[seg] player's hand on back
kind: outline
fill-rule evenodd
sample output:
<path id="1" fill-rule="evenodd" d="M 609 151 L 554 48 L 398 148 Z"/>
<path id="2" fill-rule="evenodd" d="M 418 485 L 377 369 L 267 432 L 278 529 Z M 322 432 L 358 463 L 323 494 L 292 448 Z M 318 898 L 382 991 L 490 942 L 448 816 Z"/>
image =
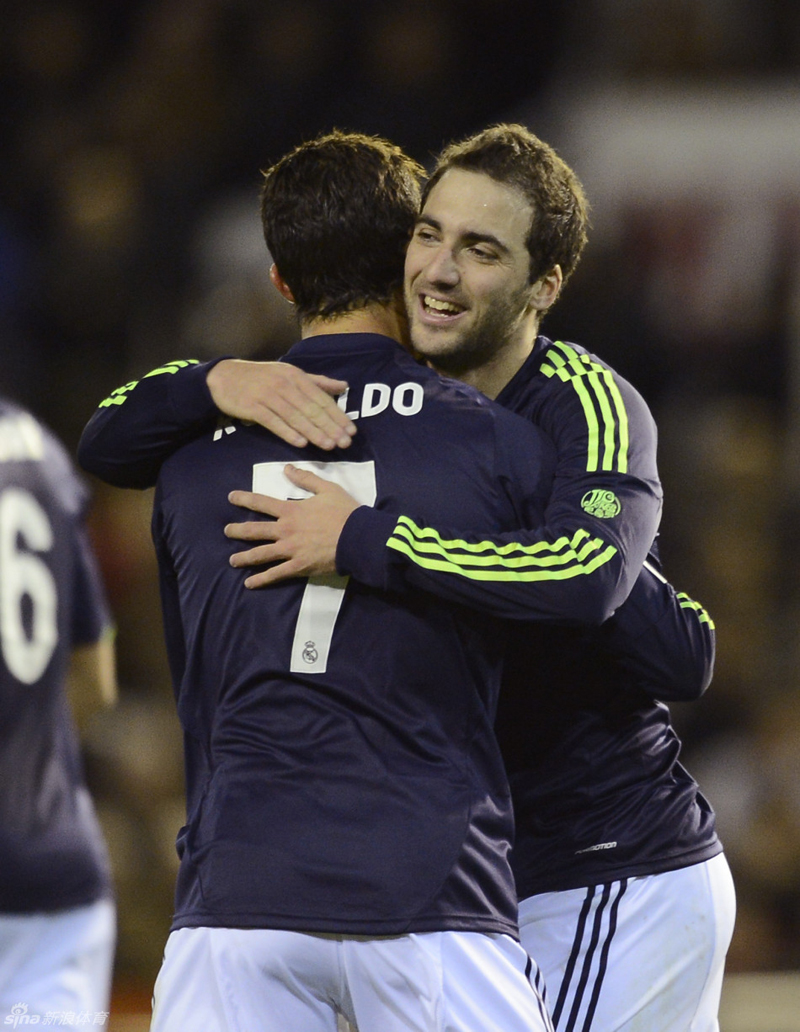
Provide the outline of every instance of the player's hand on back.
<path id="1" fill-rule="evenodd" d="M 319 477 L 313 473 L 288 465 L 285 469 L 286 476 L 296 485 L 312 493 L 310 498 L 283 500 L 248 491 L 232 491 L 228 497 L 231 503 L 253 511 L 275 517 L 273 521 L 249 521 L 225 525 L 225 535 L 232 539 L 249 542 L 267 542 L 233 554 L 230 559 L 231 565 L 237 568 L 273 564 L 267 569 L 248 576 L 244 583 L 247 588 L 258 588 L 290 578 L 328 575 L 336 572 L 336 550 L 340 534 L 349 514 L 360 505 L 350 494 L 338 485 Z"/>
<path id="2" fill-rule="evenodd" d="M 356 426 L 338 406 L 335 399 L 347 388 L 346 382 L 308 373 L 291 364 L 280 362 L 259 362 L 235 359 L 218 362 L 208 373 L 207 384 L 215 405 L 226 415 L 259 424 L 293 446 L 302 447 L 310 443 L 326 450 L 348 447 Z"/>

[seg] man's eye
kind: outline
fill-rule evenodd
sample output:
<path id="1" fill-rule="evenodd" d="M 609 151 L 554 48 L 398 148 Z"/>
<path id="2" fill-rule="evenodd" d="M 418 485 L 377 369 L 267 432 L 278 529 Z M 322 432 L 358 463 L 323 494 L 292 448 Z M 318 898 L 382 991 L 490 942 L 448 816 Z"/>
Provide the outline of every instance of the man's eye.
<path id="1" fill-rule="evenodd" d="M 495 256 L 492 252 L 480 247 L 471 247 L 471 252 L 474 256 L 482 260 L 493 260 Z"/>
<path id="2" fill-rule="evenodd" d="M 432 230 L 420 228 L 415 233 L 416 238 L 423 242 L 427 242 L 436 241 L 436 236 Z"/>

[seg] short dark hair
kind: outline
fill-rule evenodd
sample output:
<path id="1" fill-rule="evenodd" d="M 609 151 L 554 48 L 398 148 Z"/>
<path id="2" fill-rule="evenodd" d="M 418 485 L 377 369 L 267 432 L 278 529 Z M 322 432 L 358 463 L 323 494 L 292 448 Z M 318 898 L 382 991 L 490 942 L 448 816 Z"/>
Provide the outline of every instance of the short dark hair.
<path id="1" fill-rule="evenodd" d="M 549 145 L 543 142 L 525 127 L 517 124 L 496 124 L 460 142 L 451 143 L 441 153 L 423 192 L 423 206 L 432 188 L 451 167 L 482 173 L 501 183 L 517 188 L 533 207 L 534 213 L 526 244 L 530 255 L 530 282 L 534 282 L 559 264 L 565 281 L 574 270 L 586 243 L 589 207 L 582 185 L 574 172 Z"/>
<path id="2" fill-rule="evenodd" d="M 398 147 L 381 138 L 335 130 L 296 147 L 265 172 L 261 195 L 261 216 L 266 243 L 279 272 L 292 291 L 299 318 L 328 317 L 361 308 L 371 303 L 389 303 L 402 287 L 404 255 L 419 209 L 421 184 L 425 170 Z"/>

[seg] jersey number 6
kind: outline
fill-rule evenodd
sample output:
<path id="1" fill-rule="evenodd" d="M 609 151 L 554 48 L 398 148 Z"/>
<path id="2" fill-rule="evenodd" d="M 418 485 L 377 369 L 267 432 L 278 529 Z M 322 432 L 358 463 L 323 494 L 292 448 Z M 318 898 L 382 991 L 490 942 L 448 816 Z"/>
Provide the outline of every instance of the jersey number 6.
<path id="1" fill-rule="evenodd" d="M 49 568 L 35 552 L 46 553 L 53 547 L 53 533 L 48 517 L 34 496 L 25 490 L 10 487 L 0 494 L 0 646 L 6 667 L 15 679 L 24 684 L 33 684 L 42 676 L 57 644 L 57 593 L 55 581 Z"/>

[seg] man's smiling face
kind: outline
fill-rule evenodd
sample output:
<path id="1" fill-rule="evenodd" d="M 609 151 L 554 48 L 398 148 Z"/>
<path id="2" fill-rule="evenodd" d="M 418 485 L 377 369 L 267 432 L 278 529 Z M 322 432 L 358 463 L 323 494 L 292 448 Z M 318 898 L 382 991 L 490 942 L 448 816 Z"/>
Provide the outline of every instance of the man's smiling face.
<path id="1" fill-rule="evenodd" d="M 535 334 L 538 314 L 530 303 L 534 289 L 529 281 L 530 258 L 526 243 L 534 212 L 524 194 L 481 173 L 451 167 L 433 187 L 418 219 L 407 253 L 405 267 L 405 294 L 413 346 L 436 367 L 455 375 L 485 363 L 503 349 L 529 347 Z"/>

